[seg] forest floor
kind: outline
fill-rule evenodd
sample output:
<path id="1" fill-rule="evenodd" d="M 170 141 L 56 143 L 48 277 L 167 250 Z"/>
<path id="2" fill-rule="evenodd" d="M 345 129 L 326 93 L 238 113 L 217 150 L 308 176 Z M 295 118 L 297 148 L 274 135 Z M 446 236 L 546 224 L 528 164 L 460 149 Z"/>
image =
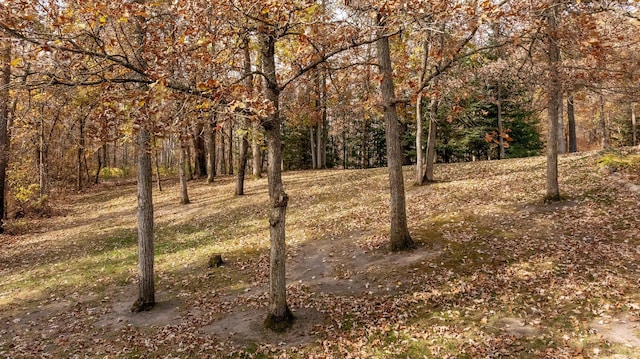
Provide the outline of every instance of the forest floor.
<path id="1" fill-rule="evenodd" d="M 540 358 L 625 358 L 640 357 L 640 182 L 638 170 L 610 172 L 598 168 L 598 152 L 561 155 L 559 170 L 563 201 L 545 205 L 545 159 L 541 157 L 436 166 L 437 183 L 420 187 L 412 185 L 413 168 L 405 168 L 408 220 L 417 249 L 396 254 L 388 251 L 388 180 L 386 169 L 285 172 L 283 179 L 291 200 L 287 218 L 287 300 L 297 319 L 289 331 L 277 335 L 262 328 L 266 316 L 268 275 L 267 179 L 248 180 L 245 196 L 235 198 L 233 177 L 222 178 L 210 185 L 198 180 L 188 183 L 192 204 L 180 206 L 177 182 L 167 181 L 162 192 L 155 190 L 157 307 L 148 312 L 133 314 L 128 310 L 136 298 L 137 252 L 135 184 L 103 184 L 80 194 L 63 195 L 57 202 L 59 216 L 43 219 L 25 218 L 9 223 L 11 234 L 0 235 L 0 357 L 89 357 L 386 358 L 507 357 Z M 208 256 L 220 252 L 226 264 L 221 267 L 207 268 Z"/>

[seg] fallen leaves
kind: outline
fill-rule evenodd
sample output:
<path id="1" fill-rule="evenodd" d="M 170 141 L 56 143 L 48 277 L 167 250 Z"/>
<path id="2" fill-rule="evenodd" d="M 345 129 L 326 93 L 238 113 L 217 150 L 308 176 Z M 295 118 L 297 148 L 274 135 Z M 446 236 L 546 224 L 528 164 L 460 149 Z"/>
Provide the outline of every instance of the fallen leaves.
<path id="1" fill-rule="evenodd" d="M 442 181 L 426 187 L 406 187 L 410 229 L 419 246 L 412 252 L 393 254 L 387 251 L 388 194 L 386 170 L 287 172 L 283 178 L 291 200 L 287 221 L 288 267 L 288 302 L 293 311 L 312 310 L 323 316 L 301 341 L 291 344 L 289 339 L 242 341 L 236 335 L 221 336 L 204 330 L 241 311 L 266 312 L 269 262 L 266 212 L 262 209 L 267 200 L 265 179 L 247 183 L 248 197 L 233 198 L 233 181 L 220 180 L 214 187 L 192 182 L 190 190 L 195 202 L 186 209 L 175 211 L 177 186 L 157 194 L 158 248 L 158 292 L 182 303 L 168 323 L 120 322 L 110 326 L 97 325 L 115 314 L 119 302 L 130 300 L 126 292 L 135 289 L 135 239 L 132 235 L 135 224 L 130 199 L 134 192 L 107 192 L 75 201 L 67 218 L 47 219 L 46 225 L 60 230 L 1 238 L 0 255 L 0 356 L 102 356 L 121 357 L 146 355 L 172 357 L 234 356 L 241 357 L 376 358 L 394 356 L 469 357 L 573 357 L 611 354 L 619 349 L 638 356 L 640 348 L 611 345 L 593 330 L 592 321 L 608 321 L 625 312 L 630 323 L 640 316 L 639 203 L 624 187 L 598 173 L 594 153 L 561 157 L 561 189 L 570 200 L 553 205 L 543 205 L 544 159 L 536 158 L 437 166 L 436 175 Z M 222 253 L 227 264 L 214 270 L 206 270 L 206 257 L 212 252 Z M 120 228 L 95 228 L 97 218 L 109 219 Z M 258 324 L 252 330 L 257 338 L 267 338 Z M 77 215 L 90 209 L 87 219 Z"/>

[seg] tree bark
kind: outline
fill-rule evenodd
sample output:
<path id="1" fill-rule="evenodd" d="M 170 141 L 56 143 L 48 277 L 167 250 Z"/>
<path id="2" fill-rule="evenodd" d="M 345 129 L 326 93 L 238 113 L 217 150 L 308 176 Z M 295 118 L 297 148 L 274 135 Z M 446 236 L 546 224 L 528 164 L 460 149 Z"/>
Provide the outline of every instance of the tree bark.
<path id="1" fill-rule="evenodd" d="M 575 115 L 574 98 L 571 94 L 567 99 L 567 108 L 568 126 L 569 148 L 569 153 L 573 153 L 577 152 L 577 141 L 576 130 Z"/>
<path id="2" fill-rule="evenodd" d="M 224 127 L 228 124 L 224 123 L 217 132 L 217 136 L 218 136 L 217 140 L 216 161 L 217 174 L 224 175 L 228 174 L 227 171 L 226 160 L 227 158 L 225 153 L 226 151 L 226 147 L 225 134 Z"/>
<path id="3" fill-rule="evenodd" d="M 215 116 L 208 125 L 208 141 L 207 145 L 208 147 L 208 168 L 207 183 L 213 183 L 216 173 L 216 131 Z"/>
<path id="4" fill-rule="evenodd" d="M 609 143 L 606 123 L 605 108 L 605 101 L 604 97 L 601 93 L 599 96 L 600 110 L 599 119 L 600 117 L 599 126 L 600 124 L 601 142 L 601 147 L 602 149 L 606 149 L 609 147 Z"/>
<path id="5" fill-rule="evenodd" d="M 181 144 L 179 148 L 179 171 L 181 194 L 181 204 L 189 204 L 190 202 L 188 194 L 187 180 L 186 176 L 185 163 L 185 150 L 184 145 L 181 140 Z"/>
<path id="6" fill-rule="evenodd" d="M 425 167 L 425 171 L 422 180 L 422 184 L 429 183 L 434 181 L 434 169 L 436 156 L 435 147 L 437 128 L 437 119 L 438 99 L 432 94 L 429 111 L 429 125 L 425 159 L 426 161 Z"/>
<path id="7" fill-rule="evenodd" d="M 316 150 L 315 140 L 314 133 L 314 129 L 312 125 L 309 129 L 310 133 L 310 139 L 311 155 L 312 165 L 312 169 L 316 169 L 317 168 L 316 163 L 317 165 Z"/>
<path id="8" fill-rule="evenodd" d="M 207 163 L 206 156 L 204 123 L 198 123 L 196 127 L 193 139 L 193 143 L 195 156 L 195 173 L 196 177 L 201 178 L 207 176 Z"/>
<path id="9" fill-rule="evenodd" d="M 416 172 L 415 185 L 423 185 L 423 150 L 422 146 L 423 138 L 423 129 L 422 106 L 422 99 L 423 97 L 422 92 L 419 92 L 416 101 Z"/>
<path id="10" fill-rule="evenodd" d="M 81 117 L 79 123 L 79 140 L 77 152 L 77 187 L 78 191 L 82 190 L 84 181 L 83 176 L 83 163 L 85 147 L 86 146 L 85 139 L 85 135 L 84 131 L 85 129 L 85 125 L 86 117 Z"/>
<path id="11" fill-rule="evenodd" d="M 6 218 L 6 209 L 5 205 L 6 201 L 6 171 L 9 159 L 10 140 L 8 135 L 9 113 L 10 94 L 9 90 L 10 82 L 11 44 L 9 40 L 2 40 L 0 43 L 0 58 L 2 74 L 0 77 L 0 233 L 4 233 L 4 218 Z"/>
<path id="12" fill-rule="evenodd" d="M 95 174 L 95 178 L 94 183 L 97 184 L 99 183 L 99 178 L 101 170 L 103 166 L 103 162 L 102 157 L 101 150 L 98 150 L 96 153 L 97 164 L 98 166 Z"/>
<path id="13" fill-rule="evenodd" d="M 254 121 L 252 124 L 252 134 L 251 138 L 252 144 L 252 174 L 253 178 L 261 178 L 262 174 L 262 135 L 259 121 Z"/>
<path id="14" fill-rule="evenodd" d="M 502 117 L 502 108 L 501 89 L 501 85 L 499 81 L 497 83 L 497 122 L 498 126 L 499 148 L 499 160 L 505 159 L 505 150 L 504 139 L 503 134 L 504 136 L 504 131 Z"/>
<path id="15" fill-rule="evenodd" d="M 234 137 L 234 123 L 230 121 L 229 126 L 229 131 L 228 140 L 229 146 L 227 154 L 228 154 L 228 158 L 227 162 L 228 168 L 227 172 L 229 175 L 233 175 L 234 173 L 233 147 Z"/>
<path id="16" fill-rule="evenodd" d="M 268 181 L 270 204 L 270 269 L 269 302 L 269 311 L 265 323 L 266 327 L 276 331 L 285 329 L 292 324 L 293 316 L 286 302 L 286 285 L 285 270 L 286 254 L 285 225 L 286 211 L 288 203 L 288 195 L 285 193 L 281 177 L 282 146 L 281 135 L 281 121 L 279 111 L 279 94 L 280 90 L 277 83 L 275 57 L 275 38 L 270 34 L 260 34 L 260 45 L 262 54 L 263 70 L 266 82 L 265 91 L 266 98 L 271 102 L 274 110 L 270 117 L 263 124 L 267 135 L 268 157 Z"/>
<path id="17" fill-rule="evenodd" d="M 423 185 L 424 172 L 423 141 L 423 134 L 424 130 L 422 113 L 423 111 L 422 103 L 423 99 L 423 94 L 421 90 L 417 95 L 416 104 L 416 176 L 415 180 L 417 185 Z M 423 47 L 422 70 L 419 79 L 420 83 L 423 83 L 426 75 L 428 59 L 429 57 L 429 42 L 427 38 L 423 42 Z"/>
<path id="18" fill-rule="evenodd" d="M 240 132 L 240 142 L 237 163 L 237 172 L 236 190 L 235 194 L 238 196 L 244 195 L 244 186 L 248 156 L 249 143 L 248 140 L 249 122 L 247 118 L 242 118 L 242 126 Z M 249 39 L 247 36 L 244 40 L 244 75 L 246 76 L 245 83 L 250 94 L 252 93 L 253 80 L 251 74 L 251 60 L 249 43 Z"/>
<path id="19" fill-rule="evenodd" d="M 155 142 L 155 138 L 154 141 L 154 151 L 155 157 L 154 155 L 155 163 L 156 175 L 158 191 L 162 192 L 162 188 L 160 170 L 159 155 Z"/>
<path id="20" fill-rule="evenodd" d="M 329 125 L 327 119 L 327 106 L 326 75 L 324 71 L 321 74 L 321 79 L 320 83 L 321 87 L 321 120 L 322 130 L 320 150 L 319 156 L 320 158 L 320 168 L 327 168 L 327 158 L 326 153 Z"/>
<path id="21" fill-rule="evenodd" d="M 152 309 L 155 304 L 154 269 L 154 227 L 152 193 L 152 171 L 150 149 L 151 151 L 151 137 L 148 129 L 143 127 L 139 130 L 138 137 L 139 152 L 138 157 L 137 199 L 138 205 L 137 213 L 138 223 L 138 242 L 139 262 L 138 285 L 139 293 L 138 298 L 131 308 L 132 312 L 146 311 Z"/>
<path id="22" fill-rule="evenodd" d="M 564 115 L 563 94 L 561 89 L 559 100 L 558 98 L 558 134 L 557 132 L 558 140 L 558 154 L 564 154 L 567 152 L 567 148 L 565 136 Z"/>
<path id="23" fill-rule="evenodd" d="M 389 37 L 382 36 L 376 42 L 379 71 L 382 76 L 381 90 L 384 110 L 387 150 L 387 156 L 390 186 L 390 246 L 393 251 L 403 250 L 413 247 L 414 243 L 410 236 L 407 225 L 404 183 L 402 168 L 402 150 L 399 132 L 399 122 L 396 109 L 396 103 L 393 80 L 393 73 L 390 52 Z M 382 15 L 378 13 L 378 24 L 384 32 L 385 24 Z"/>
<path id="24" fill-rule="evenodd" d="M 152 188 L 152 170 L 150 153 L 151 149 L 151 137 L 150 132 L 143 120 L 138 135 L 138 144 L 139 148 L 138 155 L 137 193 L 138 245 L 139 262 L 138 285 L 138 298 L 131 308 L 132 312 L 146 311 L 152 309 L 155 304 L 154 265 L 154 222 Z M 136 30 L 135 42 L 137 46 L 136 57 L 143 67 L 147 67 L 141 55 L 145 39 L 144 21 L 146 21 L 143 16 L 135 16 L 135 26 Z M 145 0 L 138 0 L 141 4 Z M 145 89 L 147 85 L 141 85 Z"/>
<path id="25" fill-rule="evenodd" d="M 635 103 L 631 103 L 631 108 L 632 128 L 632 132 L 633 144 L 634 146 L 638 144 L 637 127 L 637 122 L 635 110 Z"/>
<path id="26" fill-rule="evenodd" d="M 560 67 L 560 50 L 557 43 L 558 19 L 558 5 L 555 1 L 551 7 L 546 10 L 547 32 L 548 62 L 549 79 L 547 84 L 548 104 L 547 110 L 548 114 L 547 158 L 546 199 L 544 199 L 548 202 L 561 200 L 560 195 L 558 181 L 558 115 L 559 105 L 558 103 L 561 99 L 561 87 L 559 67 Z"/>

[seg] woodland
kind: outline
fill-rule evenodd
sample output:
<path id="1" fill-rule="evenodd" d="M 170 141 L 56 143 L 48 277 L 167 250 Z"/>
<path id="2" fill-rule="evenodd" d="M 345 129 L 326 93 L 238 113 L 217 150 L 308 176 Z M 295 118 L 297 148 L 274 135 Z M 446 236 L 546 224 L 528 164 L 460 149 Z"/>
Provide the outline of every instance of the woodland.
<path id="1" fill-rule="evenodd" d="M 412 0 L 203 1 L 199 0 L 0 0 L 0 357 L 272 357 L 293 358 L 598 357 L 621 358 L 640 356 L 639 232 L 640 158 L 635 104 L 640 98 L 640 9 L 636 1 Z"/>

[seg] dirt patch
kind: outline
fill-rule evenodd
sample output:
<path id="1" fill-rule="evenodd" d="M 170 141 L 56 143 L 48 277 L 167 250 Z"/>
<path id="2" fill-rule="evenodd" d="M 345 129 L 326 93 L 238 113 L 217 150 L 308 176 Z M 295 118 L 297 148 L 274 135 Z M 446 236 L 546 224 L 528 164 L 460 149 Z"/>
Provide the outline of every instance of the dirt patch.
<path id="1" fill-rule="evenodd" d="M 176 298 L 168 293 L 160 292 L 156 294 L 156 303 L 153 309 L 149 311 L 136 313 L 132 313 L 130 309 L 136 297 L 136 286 L 130 286 L 114 299 L 111 305 L 111 310 L 101 316 L 95 325 L 99 327 L 106 327 L 114 329 L 118 329 L 130 325 L 138 327 L 149 326 L 163 326 L 177 324 L 180 322 L 181 316 L 179 308 L 182 303 Z"/>
<path id="2" fill-rule="evenodd" d="M 330 240 L 318 240 L 298 247 L 293 261 L 288 267 L 288 282 L 293 283 L 297 282 L 309 287 L 313 292 L 340 295 L 355 295 L 388 291 L 390 287 L 395 287 L 399 276 L 405 277 L 407 268 L 418 264 L 422 265 L 440 255 L 442 251 L 424 246 L 419 246 L 413 250 L 395 253 L 391 252 L 384 246 L 374 249 L 364 249 L 358 246 L 347 245 L 343 242 L 337 243 Z M 355 242 L 362 239 L 354 237 Z M 367 235 L 362 233 L 363 238 Z"/>
<path id="3" fill-rule="evenodd" d="M 614 318 L 599 319 L 595 320 L 590 324 L 590 328 L 595 331 L 597 335 L 610 342 L 621 344 L 630 347 L 640 347 L 640 321 L 639 321 L 626 314 L 624 315 L 620 315 Z"/>
<path id="4" fill-rule="evenodd" d="M 531 337 L 538 336 L 542 334 L 541 330 L 533 326 L 525 324 L 523 320 L 519 318 L 509 317 L 500 318 L 496 323 L 500 329 L 509 334 L 518 337 Z"/>
<path id="5" fill-rule="evenodd" d="M 282 348 L 286 348 L 309 343 L 315 340 L 315 330 L 316 326 L 325 324 L 326 316 L 315 309 L 311 308 L 302 308 L 294 312 L 295 320 L 292 327 L 283 333 L 275 333 L 265 328 L 263 324 L 265 317 L 265 313 L 264 309 L 256 309 L 233 312 L 207 326 L 202 328 L 202 332 L 206 334 L 213 334 L 222 339 L 226 339 L 244 345 L 251 343 L 268 344 L 274 345 Z"/>

